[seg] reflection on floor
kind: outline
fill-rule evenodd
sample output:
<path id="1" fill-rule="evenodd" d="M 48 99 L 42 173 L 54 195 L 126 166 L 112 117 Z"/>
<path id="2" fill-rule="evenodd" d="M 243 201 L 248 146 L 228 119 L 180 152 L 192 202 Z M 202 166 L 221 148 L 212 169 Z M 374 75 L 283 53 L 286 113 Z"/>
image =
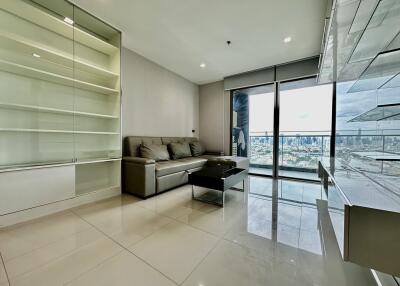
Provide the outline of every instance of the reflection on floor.
<path id="1" fill-rule="evenodd" d="M 318 176 L 316 172 L 315 173 L 309 172 L 305 172 L 286 170 L 279 170 L 279 175 L 285 177 L 301 179 L 312 180 L 319 181 Z M 250 168 L 249 172 L 252 174 L 271 176 L 272 176 L 272 169 L 267 168 L 251 167 Z"/>
<path id="2" fill-rule="evenodd" d="M 245 192 L 231 190 L 226 193 L 226 206 L 222 208 L 191 200 L 191 187 L 184 186 L 145 201 L 126 195 L 87 205 L 3 230 L 0 234 L 0 249 L 4 264 L 0 263 L 0 285 L 18 285 L 191 285 L 195 286 L 204 285 L 280 285 L 342 285 L 363 286 L 376 285 L 369 270 L 350 263 L 343 263 L 326 211 L 326 201 L 320 185 L 250 176 Z"/>
<path id="3" fill-rule="evenodd" d="M 272 169 L 268 168 L 251 167 L 250 166 L 249 173 L 255 174 L 262 175 L 272 176 Z"/>

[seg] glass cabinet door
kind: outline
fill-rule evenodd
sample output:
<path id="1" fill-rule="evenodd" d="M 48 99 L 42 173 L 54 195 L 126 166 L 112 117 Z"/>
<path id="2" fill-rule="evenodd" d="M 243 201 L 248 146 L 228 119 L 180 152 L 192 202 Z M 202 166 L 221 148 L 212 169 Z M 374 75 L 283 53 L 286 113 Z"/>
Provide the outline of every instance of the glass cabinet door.
<path id="1" fill-rule="evenodd" d="M 74 119 L 75 141 L 75 156 L 78 162 L 93 160 L 99 160 L 117 158 L 121 158 L 120 115 L 120 45 L 121 37 L 120 32 L 79 8 L 74 6 L 74 60 L 75 96 L 74 105 L 75 115 Z"/>
<path id="2" fill-rule="evenodd" d="M 280 121 L 279 172 L 279 176 L 303 179 L 318 180 L 317 175 L 318 161 L 324 156 L 329 156 L 332 118 L 332 84 L 317 85 L 316 78 L 313 78 L 289 81 L 280 84 Z"/>
<path id="3" fill-rule="evenodd" d="M 45 5 L 53 2 L 47 1 L 1 0 L 0 6 L 0 168 L 7 168 L 17 166 L 44 164 L 66 162 L 72 162 L 74 158 L 73 126 L 74 118 L 73 31 L 73 27 L 68 20 L 73 18 L 73 6 L 64 1 L 58 5 Z"/>
<path id="4" fill-rule="evenodd" d="M 275 97 L 274 84 L 262 85 L 262 86 L 239 89 L 232 92 L 232 155 L 247 157 L 250 159 L 250 172 L 254 174 L 268 175 L 272 175 L 273 159 L 274 112 L 274 101 Z"/>
<path id="5" fill-rule="evenodd" d="M 1 0 L 0 6 L 0 168 L 117 158 L 121 158 L 120 119 L 120 49 L 121 33 L 77 7 L 63 0 Z"/>

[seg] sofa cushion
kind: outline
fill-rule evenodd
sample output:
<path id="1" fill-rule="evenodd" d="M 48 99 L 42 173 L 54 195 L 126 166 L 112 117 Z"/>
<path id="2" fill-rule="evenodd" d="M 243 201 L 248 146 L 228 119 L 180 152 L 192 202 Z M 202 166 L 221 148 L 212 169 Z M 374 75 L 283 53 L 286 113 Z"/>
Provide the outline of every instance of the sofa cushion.
<path id="1" fill-rule="evenodd" d="M 155 160 L 146 158 L 138 157 L 124 156 L 123 159 L 124 162 L 127 162 L 142 165 L 155 164 Z"/>
<path id="2" fill-rule="evenodd" d="M 190 143 L 199 140 L 195 137 L 161 137 L 162 143 L 165 145 L 167 145 L 171 143 Z"/>
<path id="3" fill-rule="evenodd" d="M 170 153 L 171 158 L 174 160 L 183 158 L 190 157 L 192 156 L 191 151 L 189 145 L 189 143 L 172 143 L 168 144 L 168 149 Z"/>
<path id="4" fill-rule="evenodd" d="M 156 161 L 166 161 L 170 159 L 169 156 L 168 150 L 166 145 L 159 145 L 143 144 L 141 145 L 140 146 L 140 153 L 142 158 L 146 158 L 155 160 Z"/>
<path id="5" fill-rule="evenodd" d="M 188 145 L 190 145 L 191 152 L 194 157 L 200 156 L 204 154 L 205 150 L 202 145 L 199 141 L 194 141 L 196 142 L 192 142 Z"/>
<path id="6" fill-rule="evenodd" d="M 163 176 L 175 173 L 192 169 L 200 167 L 202 167 L 207 164 L 207 159 L 202 158 L 198 158 L 188 157 L 190 158 L 185 158 L 176 160 L 157 162 L 155 166 L 156 174 L 157 177 Z"/>
<path id="7" fill-rule="evenodd" d="M 124 138 L 124 156 L 140 157 L 140 145 L 142 144 L 155 145 L 162 145 L 162 142 L 161 137 L 150 137 L 132 136 L 128 136 Z"/>

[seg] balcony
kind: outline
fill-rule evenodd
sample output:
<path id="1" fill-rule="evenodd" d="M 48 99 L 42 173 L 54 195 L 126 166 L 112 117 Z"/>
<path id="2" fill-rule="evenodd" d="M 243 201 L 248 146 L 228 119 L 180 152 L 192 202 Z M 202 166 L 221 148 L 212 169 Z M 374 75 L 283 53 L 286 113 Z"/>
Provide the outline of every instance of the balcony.
<path id="1" fill-rule="evenodd" d="M 316 172 L 318 164 L 318 160 L 323 156 L 329 156 L 330 144 L 330 137 L 329 133 L 325 132 L 321 135 L 317 134 L 307 135 L 293 132 L 293 134 L 286 134 L 279 137 L 279 167 L 281 176 L 299 176 L 303 178 L 316 179 Z M 270 175 L 272 171 L 273 157 L 272 158 L 273 146 L 273 136 L 252 133 L 250 136 L 250 164 L 253 172 Z"/>
<path id="2" fill-rule="evenodd" d="M 400 174 L 400 167 L 398 163 L 400 156 L 400 135 L 396 132 L 390 132 L 384 135 L 379 134 L 375 134 L 371 131 L 364 134 L 357 134 L 358 131 L 349 130 L 344 132 L 338 131 L 336 137 L 336 157 L 346 161 L 347 163 L 360 170 L 372 174 L 385 174 L 391 176 Z M 286 132 L 279 137 L 279 168 L 281 176 L 297 177 L 307 179 L 317 179 L 316 172 L 319 158 L 330 155 L 330 137 L 329 132 L 308 132 L 294 132 Z M 272 175 L 273 154 L 273 136 L 267 135 L 272 133 L 262 132 L 264 133 L 251 133 L 249 137 L 250 168 L 251 172 L 268 175 Z M 236 154 L 236 144 L 234 141 L 233 146 L 233 154 Z"/>

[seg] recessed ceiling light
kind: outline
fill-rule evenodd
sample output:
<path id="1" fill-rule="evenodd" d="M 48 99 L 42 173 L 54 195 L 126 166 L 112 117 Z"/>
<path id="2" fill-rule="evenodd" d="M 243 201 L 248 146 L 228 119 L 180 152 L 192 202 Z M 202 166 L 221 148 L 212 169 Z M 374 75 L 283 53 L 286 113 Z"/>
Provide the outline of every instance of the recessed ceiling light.
<path id="1" fill-rule="evenodd" d="M 284 43 L 288 43 L 291 42 L 292 38 L 289 36 L 284 38 Z"/>
<path id="2" fill-rule="evenodd" d="M 65 22 L 71 25 L 75 22 L 74 21 L 68 17 L 65 17 L 64 19 L 64 23 Z"/>
<path id="3" fill-rule="evenodd" d="M 39 54 L 33 53 L 33 57 L 40 58 L 41 56 Z"/>
<path id="4" fill-rule="evenodd" d="M 201 68 L 205 68 L 206 66 L 206 64 L 205 63 L 201 63 L 200 66 Z"/>

